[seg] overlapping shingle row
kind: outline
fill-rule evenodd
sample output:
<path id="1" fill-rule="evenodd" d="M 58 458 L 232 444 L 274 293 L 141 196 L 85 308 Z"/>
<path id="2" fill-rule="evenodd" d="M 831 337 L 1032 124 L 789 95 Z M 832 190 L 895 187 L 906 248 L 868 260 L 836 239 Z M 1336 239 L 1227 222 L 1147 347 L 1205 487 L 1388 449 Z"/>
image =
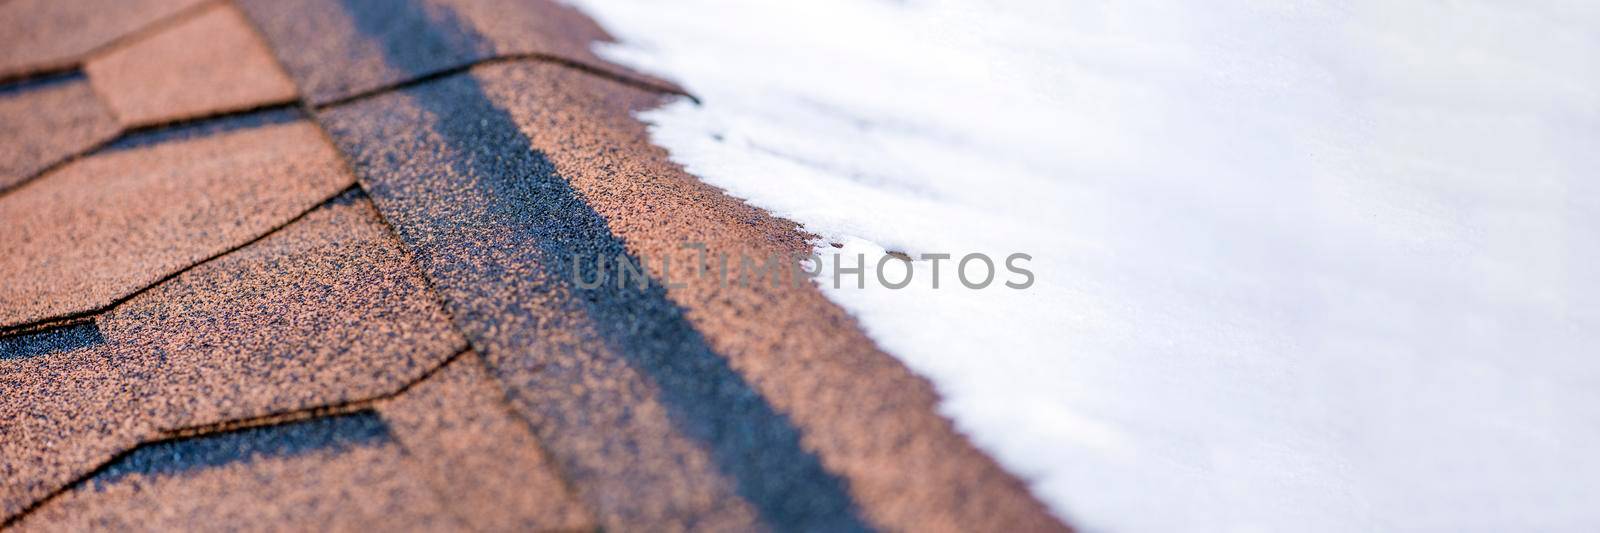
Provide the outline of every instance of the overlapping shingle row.
<path id="1" fill-rule="evenodd" d="M 0 120 L 28 128 L 7 128 L 0 139 L 14 142 L 16 153 L 0 166 L 0 191 L 7 190 L 128 130 L 296 101 L 296 89 L 240 13 L 227 2 L 209 1 L 75 2 L 11 2 L 0 4 L 0 35 L 13 36 L 19 46 L 6 46 L 0 77 L 81 66 L 81 72 L 33 82 L 0 93 Z"/>
<path id="2" fill-rule="evenodd" d="M 15 155 L 19 185 L 0 196 L 0 415 L 1 512 L 18 527 L 255 524 L 340 528 L 374 524 L 449 529 L 1060 529 L 1026 490 L 937 416 L 932 387 L 875 347 L 845 314 L 809 285 L 737 284 L 668 270 L 661 257 L 689 265 L 684 243 L 702 243 L 710 257 L 794 256 L 811 250 L 805 233 L 694 179 L 653 146 L 633 113 L 661 104 L 671 87 L 600 62 L 588 50 L 605 33 L 570 8 L 535 0 L 280 1 L 193 4 L 140 24 L 81 23 L 78 30 L 105 35 L 9 61 L 39 72 L 70 57 L 88 76 L 25 83 L 0 94 L 0 117 L 44 131 Z M 577 287 L 571 259 L 596 255 L 644 263 L 649 286 Z M 5 106 L 48 98 L 74 103 L 59 114 Z M 292 100 L 295 108 L 258 110 Z"/>
<path id="3" fill-rule="evenodd" d="M 0 469 L 7 481 L 0 495 L 0 507 L 9 515 L 21 511 L 131 447 L 181 430 L 370 398 L 396 391 L 465 347 L 410 260 L 359 192 L 354 190 L 254 244 L 188 270 L 93 318 L 97 340 L 68 351 L 9 358 L 3 361 L 4 400 L 0 405 Z"/>
<path id="4" fill-rule="evenodd" d="M 251 241 L 355 184 L 353 179 L 315 125 L 303 119 L 107 151 L 62 167 L 49 176 L 0 197 L 0 214 L 9 230 L 0 235 L 0 272 L 7 280 L 0 288 L 0 328 L 12 328 L 32 323 L 77 316 L 97 311 L 186 267 Z"/>

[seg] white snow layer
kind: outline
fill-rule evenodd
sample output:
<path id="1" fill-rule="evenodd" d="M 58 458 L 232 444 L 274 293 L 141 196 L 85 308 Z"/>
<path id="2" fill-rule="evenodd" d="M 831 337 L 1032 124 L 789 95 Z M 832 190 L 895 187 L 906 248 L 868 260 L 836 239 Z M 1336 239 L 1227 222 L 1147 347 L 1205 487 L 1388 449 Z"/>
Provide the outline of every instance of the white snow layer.
<path id="1" fill-rule="evenodd" d="M 965 289 L 944 271 L 940 290 L 928 289 L 929 261 L 915 262 L 917 281 L 908 289 L 824 287 L 883 347 L 937 385 L 945 413 L 1068 522 L 1093 531 L 1600 530 L 1600 195 L 1600 2 L 1535 2 L 1238 2 L 848 0 L 576 0 L 622 41 L 601 50 L 609 58 L 680 82 L 705 104 L 678 103 L 644 114 L 656 141 L 699 177 L 847 248 L 818 250 L 881 257 L 882 251 L 1029 253 L 1037 284 L 1023 291 L 999 285 Z"/>

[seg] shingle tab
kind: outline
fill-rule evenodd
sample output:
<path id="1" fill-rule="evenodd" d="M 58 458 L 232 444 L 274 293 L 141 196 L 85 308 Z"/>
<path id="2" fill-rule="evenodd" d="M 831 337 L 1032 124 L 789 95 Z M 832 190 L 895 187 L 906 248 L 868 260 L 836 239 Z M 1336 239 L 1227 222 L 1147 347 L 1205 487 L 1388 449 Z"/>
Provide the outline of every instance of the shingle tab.
<path id="1" fill-rule="evenodd" d="M 106 2 L 49 0 L 9 0 L 0 4 L 0 35 L 5 36 L 5 44 L 0 47 L 0 78 L 7 78 L 39 72 L 69 68 L 79 63 L 85 55 L 120 38 L 208 1 L 206 0 L 121 0 Z"/>
<path id="2" fill-rule="evenodd" d="M 63 351 L 0 360 L 0 473 L 0 516 L 9 517 L 136 444 L 173 431 L 377 397 L 400 390 L 466 347 L 405 253 L 362 195 L 354 192 L 313 211 L 294 224 L 240 250 L 198 266 L 119 305 L 93 320 L 102 341 Z"/>
<path id="3" fill-rule="evenodd" d="M 106 152 L 70 163 L 0 197 L 0 258 L 0 329 L 97 310 L 196 262 L 250 241 L 354 184 L 353 179 L 315 125 L 301 121 L 242 129 L 212 136 L 184 139 Z"/>
<path id="4" fill-rule="evenodd" d="M 222 113 L 293 101 L 296 95 L 294 85 L 280 69 L 269 51 L 237 10 L 227 4 L 218 4 L 205 9 L 202 13 L 90 60 L 84 68 L 91 82 L 125 126 L 132 127 Z"/>
<path id="5" fill-rule="evenodd" d="M 120 131 L 116 120 L 96 96 L 87 81 L 80 76 L 69 76 L 64 78 L 32 83 L 0 92 L 0 129 L 0 192 L 9 189 L 36 175 L 50 166 L 87 150 L 114 137 Z"/>

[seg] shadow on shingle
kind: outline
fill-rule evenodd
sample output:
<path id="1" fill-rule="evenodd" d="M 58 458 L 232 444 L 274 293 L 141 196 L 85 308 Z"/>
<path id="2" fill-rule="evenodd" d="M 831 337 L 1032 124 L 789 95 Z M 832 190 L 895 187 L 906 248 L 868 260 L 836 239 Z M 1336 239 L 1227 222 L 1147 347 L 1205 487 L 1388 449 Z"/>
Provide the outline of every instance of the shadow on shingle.
<path id="1" fill-rule="evenodd" d="M 262 459 L 295 457 L 315 453 L 337 454 L 354 448 L 377 446 L 393 442 L 393 437 L 387 425 L 374 411 L 364 410 L 353 413 L 149 444 L 137 448 L 109 465 L 87 481 L 90 487 L 99 489 L 132 475 L 165 477 Z"/>
<path id="2" fill-rule="evenodd" d="M 45 355 L 73 351 L 100 345 L 106 342 L 95 322 L 90 321 L 80 323 L 54 327 L 38 331 L 17 334 L 0 337 L 0 360 L 23 359 Z"/>
<path id="3" fill-rule="evenodd" d="M 66 83 L 86 81 L 86 77 L 79 69 L 65 72 L 44 75 L 8 82 L 0 83 L 0 97 L 43 88 Z"/>
<path id="4" fill-rule="evenodd" d="M 150 146 L 175 141 L 200 138 L 250 128 L 288 123 L 303 118 L 304 114 L 294 105 L 281 105 L 253 111 L 183 122 L 168 126 L 159 126 L 137 129 L 126 134 L 106 146 L 102 151 L 109 152 Z"/>

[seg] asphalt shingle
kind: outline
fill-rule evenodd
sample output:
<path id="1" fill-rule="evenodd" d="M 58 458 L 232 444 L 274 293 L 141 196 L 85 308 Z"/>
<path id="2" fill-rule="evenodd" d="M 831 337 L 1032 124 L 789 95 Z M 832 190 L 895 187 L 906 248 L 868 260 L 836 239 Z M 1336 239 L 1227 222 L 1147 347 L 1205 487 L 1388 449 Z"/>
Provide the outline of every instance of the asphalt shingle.
<path id="1" fill-rule="evenodd" d="M 355 181 L 314 124 L 299 121 L 246 128 L 210 136 L 178 139 L 106 152 L 71 162 L 0 197 L 0 246 L 0 330 L 40 321 L 78 315 L 99 309 L 197 262 L 255 239 L 352 185 Z"/>
<path id="2" fill-rule="evenodd" d="M 194 16 L 91 59 L 84 68 L 91 82 L 124 126 L 133 127 L 210 115 L 293 101 L 296 95 L 294 85 L 278 67 L 271 53 L 259 39 L 240 13 L 229 4 L 215 4 Z"/>

